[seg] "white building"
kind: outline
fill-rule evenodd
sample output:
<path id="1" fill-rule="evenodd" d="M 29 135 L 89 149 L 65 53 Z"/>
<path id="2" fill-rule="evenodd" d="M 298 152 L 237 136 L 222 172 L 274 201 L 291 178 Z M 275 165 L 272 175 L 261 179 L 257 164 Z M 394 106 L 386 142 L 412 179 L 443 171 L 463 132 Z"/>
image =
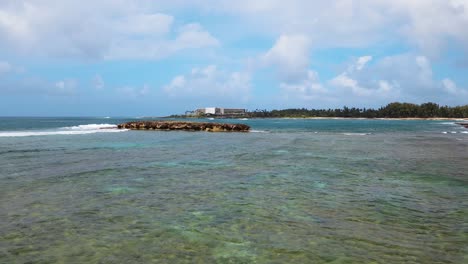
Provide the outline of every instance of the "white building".
<path id="1" fill-rule="evenodd" d="M 195 110 L 195 113 L 199 114 L 212 115 L 241 115 L 246 113 L 246 109 L 225 108 L 213 107 L 205 107 L 207 108 L 202 108 Z"/>

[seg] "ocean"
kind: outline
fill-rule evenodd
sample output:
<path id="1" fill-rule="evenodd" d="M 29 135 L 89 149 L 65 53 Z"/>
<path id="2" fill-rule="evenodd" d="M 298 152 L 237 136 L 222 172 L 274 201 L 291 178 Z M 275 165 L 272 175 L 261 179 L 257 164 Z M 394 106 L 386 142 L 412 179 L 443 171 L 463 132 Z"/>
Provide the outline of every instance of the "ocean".
<path id="1" fill-rule="evenodd" d="M 127 131 L 114 129 L 115 125 L 133 119 L 127 118 L 22 118 L 0 117 L 0 263 L 468 263 L 468 130 L 449 121 L 266 119 L 238 120 L 212 120 L 249 124 L 253 130 L 248 133 L 223 133 L 164 131 Z"/>

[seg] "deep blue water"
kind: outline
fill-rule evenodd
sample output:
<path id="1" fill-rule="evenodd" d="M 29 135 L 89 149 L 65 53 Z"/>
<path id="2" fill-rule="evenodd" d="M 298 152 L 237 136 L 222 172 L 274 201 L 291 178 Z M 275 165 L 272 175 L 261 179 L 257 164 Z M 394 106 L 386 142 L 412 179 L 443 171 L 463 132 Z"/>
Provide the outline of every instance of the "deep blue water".
<path id="1" fill-rule="evenodd" d="M 132 119 L 120 118 L 12 118 L 0 118 L 0 263 L 282 263 L 467 263 L 468 256 L 468 130 L 447 121 L 348 120 L 268 119 L 220 121 L 245 123 L 253 127 L 251 133 L 215 133 L 199 132 L 117 131 L 111 126 Z"/>

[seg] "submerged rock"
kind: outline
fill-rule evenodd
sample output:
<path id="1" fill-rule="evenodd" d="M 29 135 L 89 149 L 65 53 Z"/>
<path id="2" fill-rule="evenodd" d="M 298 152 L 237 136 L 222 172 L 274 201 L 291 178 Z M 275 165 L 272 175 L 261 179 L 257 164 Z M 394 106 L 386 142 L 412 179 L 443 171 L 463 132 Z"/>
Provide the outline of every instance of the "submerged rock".
<path id="1" fill-rule="evenodd" d="M 247 132 L 251 129 L 248 125 L 242 124 L 215 123 L 203 122 L 196 122 L 174 121 L 137 121 L 133 122 L 129 122 L 117 125 L 118 129 L 143 130 L 173 130 L 196 131 L 219 132 Z"/>
<path id="2" fill-rule="evenodd" d="M 468 123 L 455 123 L 462 126 L 466 128 L 468 128 Z"/>

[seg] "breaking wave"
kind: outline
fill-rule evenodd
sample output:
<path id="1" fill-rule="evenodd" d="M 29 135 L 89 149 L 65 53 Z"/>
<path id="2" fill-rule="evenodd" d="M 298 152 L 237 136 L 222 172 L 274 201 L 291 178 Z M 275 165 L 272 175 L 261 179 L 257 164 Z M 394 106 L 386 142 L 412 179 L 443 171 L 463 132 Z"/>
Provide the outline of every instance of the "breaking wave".
<path id="1" fill-rule="evenodd" d="M 10 131 L 0 132 L 0 137 L 18 137 L 39 136 L 62 135 L 78 135 L 100 133 L 112 133 L 129 131 L 125 129 L 117 129 L 117 126 L 114 124 L 86 124 L 88 125 L 83 125 L 59 128 L 54 130 L 30 131 Z"/>

